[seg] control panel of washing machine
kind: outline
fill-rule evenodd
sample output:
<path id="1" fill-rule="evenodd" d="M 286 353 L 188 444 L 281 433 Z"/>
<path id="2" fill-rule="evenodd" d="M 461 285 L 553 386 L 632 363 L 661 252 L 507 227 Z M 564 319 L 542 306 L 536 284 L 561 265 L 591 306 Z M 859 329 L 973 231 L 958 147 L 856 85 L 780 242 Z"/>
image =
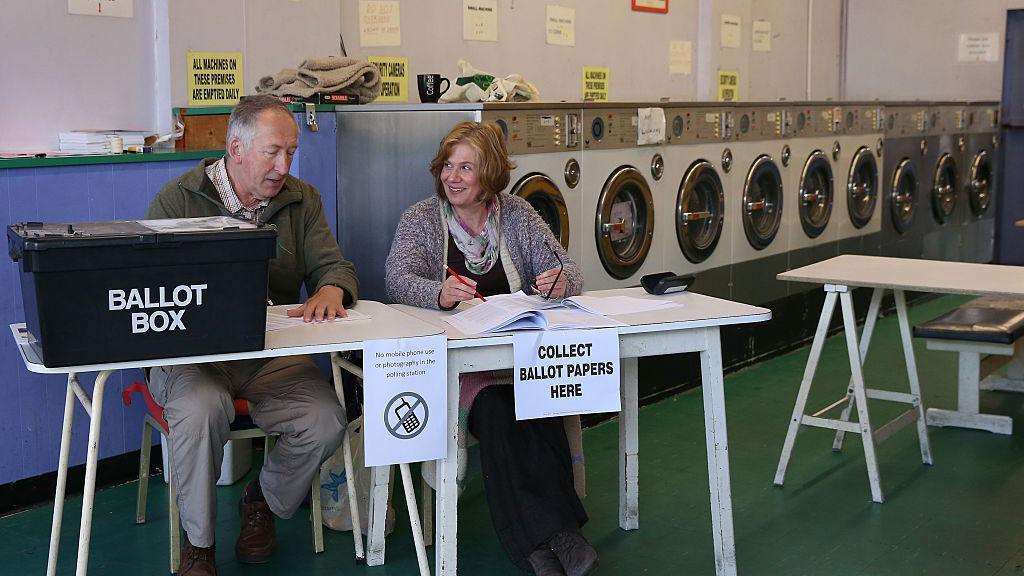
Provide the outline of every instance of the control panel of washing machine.
<path id="1" fill-rule="evenodd" d="M 583 148 L 588 150 L 629 148 L 637 146 L 637 133 L 638 115 L 637 108 L 597 108 L 583 111 L 582 125 L 583 135 Z"/>
<path id="2" fill-rule="evenodd" d="M 484 112 L 483 120 L 495 122 L 503 130 L 509 155 L 516 155 L 570 151 L 579 149 L 580 116 L 579 111 L 547 110 L 518 110 L 520 111 Z"/>
<path id="3" fill-rule="evenodd" d="M 666 121 L 668 128 L 666 143 L 676 145 L 690 145 L 698 143 L 713 141 L 725 141 L 734 139 L 737 128 L 735 118 L 732 107 L 677 106 L 665 108 Z"/>

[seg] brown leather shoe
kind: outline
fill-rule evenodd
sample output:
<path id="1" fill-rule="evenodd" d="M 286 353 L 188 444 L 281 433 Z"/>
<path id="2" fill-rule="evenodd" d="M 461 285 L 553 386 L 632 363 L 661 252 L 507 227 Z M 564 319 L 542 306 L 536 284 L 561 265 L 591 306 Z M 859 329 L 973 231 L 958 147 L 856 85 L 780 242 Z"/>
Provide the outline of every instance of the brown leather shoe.
<path id="1" fill-rule="evenodd" d="M 246 503 L 244 495 L 239 504 L 241 527 L 235 550 L 236 557 L 239 562 L 252 564 L 263 563 L 269 560 L 276 548 L 276 534 L 274 524 L 274 516 L 265 501 L 257 500 Z"/>
<path id="2" fill-rule="evenodd" d="M 566 576 L 559 559 L 549 547 L 541 547 L 534 551 L 527 559 L 532 570 L 536 576 Z"/>
<path id="3" fill-rule="evenodd" d="M 191 544 L 186 535 L 181 552 L 181 564 L 178 572 L 178 576 L 216 576 L 217 572 L 215 564 L 215 546 L 204 548 L 195 547 Z"/>
<path id="4" fill-rule="evenodd" d="M 560 562 L 567 576 L 586 576 L 592 574 L 596 569 L 598 561 L 598 553 L 579 531 L 567 531 L 558 533 L 551 537 L 548 543 Z"/>

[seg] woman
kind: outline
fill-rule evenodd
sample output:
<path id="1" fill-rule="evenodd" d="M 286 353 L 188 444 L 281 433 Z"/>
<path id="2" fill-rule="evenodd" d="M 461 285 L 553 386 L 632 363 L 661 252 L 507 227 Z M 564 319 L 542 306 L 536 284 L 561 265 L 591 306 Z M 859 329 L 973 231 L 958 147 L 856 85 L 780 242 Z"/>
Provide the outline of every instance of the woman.
<path id="1" fill-rule="evenodd" d="M 508 184 L 512 167 L 500 128 L 495 124 L 466 122 L 456 125 L 442 141 L 430 167 L 435 180 L 435 196 L 412 205 L 401 217 L 386 265 L 386 288 L 392 302 L 448 310 L 479 294 L 486 296 L 523 290 L 559 298 L 580 293 L 583 281 L 581 272 L 531 206 L 520 197 L 500 193 Z M 514 563 L 539 575 L 583 576 L 594 571 L 598 554 L 578 530 L 588 519 L 574 485 L 572 456 L 561 418 L 516 421 L 512 386 L 492 384 L 511 383 L 511 372 L 503 370 L 462 375 L 459 406 L 468 408 L 468 430 L 479 440 L 486 495 L 498 539 Z M 449 266 L 463 281 L 446 271 Z"/>

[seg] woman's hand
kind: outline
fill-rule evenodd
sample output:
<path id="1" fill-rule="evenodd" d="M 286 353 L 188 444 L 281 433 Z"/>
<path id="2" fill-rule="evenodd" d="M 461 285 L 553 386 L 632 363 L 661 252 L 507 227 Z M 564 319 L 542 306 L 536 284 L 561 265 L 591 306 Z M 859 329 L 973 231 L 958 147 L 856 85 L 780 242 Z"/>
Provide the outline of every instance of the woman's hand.
<path id="1" fill-rule="evenodd" d="M 557 267 L 545 271 L 536 276 L 535 283 L 535 287 L 540 295 L 546 296 L 550 293 L 550 298 L 564 298 L 567 288 L 566 277 L 562 272 L 561 268 Z M 552 291 L 552 284 L 554 287 Z"/>
<path id="2" fill-rule="evenodd" d="M 469 278 L 465 278 L 461 281 L 454 276 L 448 276 L 442 285 L 438 300 L 441 307 L 447 309 L 453 307 L 462 301 L 474 299 L 476 292 L 476 282 Z"/>

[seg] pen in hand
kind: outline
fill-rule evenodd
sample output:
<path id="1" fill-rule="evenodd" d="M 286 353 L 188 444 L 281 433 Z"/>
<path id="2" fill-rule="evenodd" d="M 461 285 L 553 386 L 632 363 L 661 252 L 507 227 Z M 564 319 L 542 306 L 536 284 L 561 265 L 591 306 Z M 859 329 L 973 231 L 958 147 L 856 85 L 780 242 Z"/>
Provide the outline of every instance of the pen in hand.
<path id="1" fill-rule="evenodd" d="M 462 284 L 468 287 L 470 286 L 466 281 L 453 270 L 450 266 L 446 265 L 446 270 Z M 475 297 L 479 298 L 482 302 L 486 302 L 486 300 L 478 291 L 474 291 Z"/>

